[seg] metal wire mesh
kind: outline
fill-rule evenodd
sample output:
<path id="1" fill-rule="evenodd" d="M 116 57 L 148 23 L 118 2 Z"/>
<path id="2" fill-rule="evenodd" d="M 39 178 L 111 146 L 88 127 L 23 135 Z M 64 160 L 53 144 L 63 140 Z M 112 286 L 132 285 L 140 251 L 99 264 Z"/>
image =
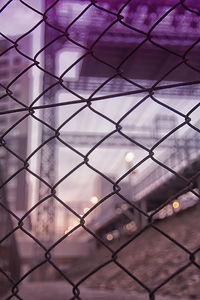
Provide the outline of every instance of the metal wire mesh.
<path id="1" fill-rule="evenodd" d="M 123 274 L 131 279 L 131 285 L 135 281 L 150 298 L 154 300 L 161 289 L 192 266 L 199 272 L 198 256 L 200 248 L 199 244 L 191 249 L 157 224 L 156 217 L 177 198 L 189 192 L 199 202 L 199 125 L 198 121 L 199 99 L 199 49 L 200 7 L 197 1 L 136 1 L 64 1 L 45 1 L 45 7 L 39 9 L 33 1 L 3 1 L 0 9 L 1 15 L 9 15 L 19 6 L 36 18 L 29 28 L 24 25 L 23 34 L 13 37 L 2 27 L 0 44 L 1 90 L 1 168 L 1 227 L 0 249 L 5 249 L 5 243 L 20 232 L 29 238 L 35 246 L 33 263 L 20 277 L 18 273 L 19 266 L 15 266 L 14 271 L 0 264 L 1 280 L 4 286 L 8 281 L 10 290 L 5 299 L 23 299 L 20 293 L 21 284 L 28 278 L 40 279 L 45 276 L 49 265 L 72 289 L 71 299 L 81 299 L 81 285 L 91 279 L 108 266 L 115 265 Z M 171 273 L 167 274 L 151 287 L 128 266 L 121 263 L 119 256 L 127 248 L 147 233 L 151 228 L 163 238 L 182 250 L 186 258 L 181 266 L 177 264 Z M 80 234 L 86 234 L 109 254 L 76 281 L 67 271 L 63 271 L 54 255 L 54 251 L 66 240 L 73 244 L 71 237 L 80 238 Z M 98 176 L 103 182 L 111 187 L 108 193 L 106 190 L 94 204 L 82 214 L 73 207 L 57 190 L 67 180 L 81 171 L 83 167 L 91 171 L 93 177 Z M 100 158 L 104 161 L 103 146 L 112 147 L 119 152 L 122 145 L 127 150 L 133 147 L 137 153 L 142 150 L 144 155 L 138 155 L 135 163 L 129 162 L 128 169 L 115 179 L 95 164 L 93 158 L 100 150 Z M 158 135 L 146 131 L 152 122 L 155 107 L 166 112 L 172 119 L 171 125 Z M 56 205 L 66 212 L 66 216 L 72 215 L 79 222 L 59 237 L 55 236 L 56 216 Z M 58 178 L 57 173 L 60 166 L 56 158 L 60 146 L 78 156 L 80 161 Z M 87 118 L 87 124 L 97 119 L 96 132 L 74 132 L 71 123 L 75 118 L 81 121 L 81 117 L 84 112 L 90 113 Z M 26 148 L 32 129 L 26 127 L 32 122 L 36 122 L 41 132 L 41 141 L 39 146 Z M 62 72 L 58 72 L 56 63 L 57 55 L 61 48 L 79 55 L 70 62 L 62 61 Z M 36 195 L 39 199 L 31 205 L 27 205 L 27 177 L 37 180 Z M 126 240 L 122 240 L 115 248 L 112 244 L 113 232 L 119 232 L 119 228 L 131 228 L 137 226 Z M 42 83 L 42 91 L 33 96 L 27 95 L 25 87 L 38 76 Z M 31 52 L 26 46 L 30 37 L 39 30 L 43 41 L 35 41 L 37 50 Z M 40 154 L 40 168 L 33 169 L 30 162 Z M 98 121 L 107 123 L 106 133 L 100 134 L 98 127 Z M 141 169 L 143 173 L 132 183 L 130 179 L 133 173 Z M 121 114 L 116 117 L 105 107 L 107 103 Z M 129 106 L 117 106 L 116 101 L 128 101 L 126 97 L 130 98 Z M 168 158 L 160 156 L 162 147 L 169 150 Z M 64 101 L 58 100 L 56 95 L 60 90 L 64 95 Z M 190 103 L 185 108 L 181 102 L 185 96 Z M 58 113 L 65 113 L 62 122 L 58 122 Z M 12 205 L 6 198 L 12 197 L 12 190 L 15 195 Z M 134 131 L 135 125 L 142 129 L 142 134 Z M 18 215 L 16 205 L 24 211 L 22 215 Z M 154 164 L 154 169 L 145 169 L 150 162 Z M 15 244 L 15 259 L 18 265 L 17 248 Z M 8 221 L 7 215 L 12 219 L 12 230 Z M 78 68 L 79 76 L 71 71 Z M 88 146 L 85 154 L 81 146 Z M 62 164 L 67 157 L 61 156 Z M 146 126 L 143 131 L 142 118 Z M 126 128 L 127 124 L 132 126 L 130 130 Z M 102 206 L 101 216 L 98 214 Z M 144 257 L 143 270 L 146 263 Z M 99 106 L 102 102 L 105 108 Z M 9 195 L 5 196 L 4 189 Z M 12 69 L 11 75 L 7 74 Z M 35 75 L 35 69 L 39 75 Z"/>

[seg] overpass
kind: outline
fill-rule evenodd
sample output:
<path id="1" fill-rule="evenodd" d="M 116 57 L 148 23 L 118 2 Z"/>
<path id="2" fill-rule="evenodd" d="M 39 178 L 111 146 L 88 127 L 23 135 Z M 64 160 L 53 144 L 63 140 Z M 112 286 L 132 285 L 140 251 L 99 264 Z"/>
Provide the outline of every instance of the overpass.
<path id="1" fill-rule="evenodd" d="M 178 197 L 192 190 L 193 189 L 200 188 L 200 156 L 199 156 L 187 164 L 178 171 L 180 172 L 170 173 L 163 181 L 161 175 L 161 171 L 154 170 L 157 178 L 157 183 L 154 181 L 156 178 L 150 175 L 145 178 L 141 183 L 137 185 L 136 190 L 134 197 L 135 201 L 145 202 L 146 204 L 147 211 L 157 210 L 156 209 L 168 201 L 173 200 Z M 142 191 L 141 186 L 144 186 Z M 162 183 L 160 183 L 161 179 Z"/>
<path id="2" fill-rule="evenodd" d="M 157 184 L 155 179 L 155 172 L 153 176 L 150 174 L 145 178 L 136 186 L 133 189 L 133 204 L 137 206 L 138 208 L 143 210 L 147 214 L 151 212 L 155 211 L 160 208 L 160 209 L 180 196 L 192 190 L 199 198 L 200 180 L 200 155 L 193 160 L 181 168 L 179 170 L 178 174 L 172 173 L 170 175 L 161 177 L 162 178 L 157 177 Z M 139 229 L 147 224 L 147 217 L 143 215 L 129 205 L 126 210 L 122 209 L 120 215 L 117 210 L 110 210 L 110 214 L 107 214 L 107 218 L 96 217 L 93 223 L 93 229 L 98 236 L 104 238 L 106 234 L 110 232 L 114 232 L 117 228 L 120 232 L 125 225 L 133 221 L 134 221 L 136 225 L 136 230 Z M 150 185 L 145 188 L 144 189 L 144 182 L 147 184 L 148 181 Z M 130 201 L 130 196 L 126 198 Z M 158 177 L 160 172 L 157 172 Z M 159 183 L 160 179 L 162 182 Z"/>
<path id="3" fill-rule="evenodd" d="M 132 187 L 132 195 L 123 193 L 123 188 L 120 192 L 124 197 L 146 213 L 149 213 L 160 209 L 166 205 L 187 192 L 192 191 L 194 195 L 196 195 L 198 199 L 200 186 L 200 154 L 197 147 L 195 152 L 193 148 L 184 149 L 184 147 L 178 149 L 169 157 L 163 161 L 160 158 L 161 166 L 157 163 L 155 167 L 150 165 L 146 171 L 141 175 L 139 180 Z M 110 210 L 110 214 L 107 214 L 107 218 L 97 218 L 93 225 L 96 232 L 101 236 L 113 229 L 121 227 L 125 224 L 133 220 L 137 223 L 138 228 L 147 223 L 147 217 L 138 212 L 129 205 L 125 211 L 121 210 L 121 213 L 119 214 Z M 190 135 L 190 139 L 194 141 L 198 146 L 199 140 L 199 133 L 195 131 L 194 136 Z M 188 159 L 182 152 L 188 150 L 185 154 L 188 154 Z"/>

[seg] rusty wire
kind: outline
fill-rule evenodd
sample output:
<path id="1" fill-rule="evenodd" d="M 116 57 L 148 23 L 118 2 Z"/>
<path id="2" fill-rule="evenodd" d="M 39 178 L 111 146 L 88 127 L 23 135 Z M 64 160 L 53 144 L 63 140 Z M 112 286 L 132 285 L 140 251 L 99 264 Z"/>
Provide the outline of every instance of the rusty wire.
<path id="1" fill-rule="evenodd" d="M 25 1 L 19 0 L 20 3 L 40 17 L 40 21 L 25 33 L 15 40 L 1 32 L 1 38 L 7 41 L 9 45 L 1 54 L 3 58 L 9 51 L 14 50 L 28 61 L 29 65 L 21 71 L 7 84 L 1 83 L 1 93 L 0 101 L 9 96 L 13 104 L 9 109 L 0 111 L 1 116 L 8 116 L 18 112 L 24 115 L 5 131 L 1 133 L 1 148 L 14 157 L 21 163 L 19 168 L 10 176 L 1 180 L 0 187 L 2 191 L 10 181 L 23 171 L 38 179 L 48 188 L 49 192 L 21 217 L 17 216 L 1 198 L 0 205 L 5 214 L 9 214 L 19 224 L 11 229 L 0 239 L 0 245 L 18 230 L 22 231 L 32 239 L 42 250 L 42 260 L 31 268 L 26 274 L 19 278 L 13 278 L 0 267 L 0 272 L 12 285 L 8 299 L 16 298 L 22 299 L 20 295 L 20 283 L 43 265 L 50 264 L 72 287 L 72 299 L 81 299 L 81 290 L 80 285 L 101 269 L 110 264 L 114 264 L 135 281 L 149 294 L 149 299 L 156 299 L 156 292 L 173 278 L 192 265 L 199 269 L 199 265 L 195 260 L 195 255 L 199 252 L 200 248 L 191 251 L 157 226 L 154 221 L 154 215 L 179 195 L 189 190 L 199 199 L 199 194 L 193 187 L 194 182 L 199 175 L 199 171 L 189 179 L 153 156 L 158 147 L 172 136 L 176 131 L 185 126 L 192 128 L 196 133 L 200 133 L 199 128 L 192 123 L 192 113 L 198 109 L 200 104 L 196 104 L 192 109 L 185 114 L 159 100 L 159 93 L 172 90 L 176 93 L 177 88 L 198 89 L 200 83 L 198 66 L 193 65 L 190 59 L 190 53 L 199 47 L 200 35 L 191 41 L 181 54 L 169 48 L 155 39 L 155 32 L 160 25 L 171 26 L 164 24 L 168 16 L 179 8 L 183 12 L 188 11 L 199 23 L 200 9 L 198 2 L 186 1 L 167 1 L 167 7 L 149 26 L 148 30 L 134 26 L 134 21 L 130 21 L 124 16 L 124 12 L 128 9 L 133 12 L 139 1 L 119 1 L 114 5 L 106 6 L 110 1 L 85 1 L 85 8 L 70 22 L 66 21 L 65 28 L 60 27 L 48 18 L 49 12 L 53 11 L 58 4 L 67 1 L 50 1 L 49 6 L 45 11 L 40 11 L 33 7 Z M 132 243 L 150 227 L 157 231 L 185 252 L 188 256 L 188 260 L 172 274 L 155 287 L 150 287 L 140 280 L 134 273 L 130 271 L 119 262 L 117 255 L 128 245 Z M 181 180 L 183 185 L 179 193 L 171 194 L 168 200 L 149 214 L 121 193 L 120 184 L 129 174 L 135 170 L 147 160 L 151 160 Z M 85 220 L 87 216 L 113 195 L 118 195 L 121 200 L 146 218 L 147 224 L 136 233 L 131 236 L 128 241 L 115 250 L 100 236 L 87 225 Z M 59 267 L 54 261 L 51 251 L 78 228 L 82 228 L 110 252 L 110 259 L 99 265 L 93 270 L 84 276 L 77 282 L 73 282 Z M 139 106 L 149 99 L 164 108 L 182 117 L 182 122 L 171 130 L 151 147 L 147 147 L 124 132 L 122 122 Z M 83 165 L 95 172 L 113 185 L 113 192 L 105 196 L 86 213 L 82 217 L 61 199 L 56 194 L 56 187 Z M 90 155 L 104 142 L 116 133 L 135 145 L 146 151 L 147 155 L 140 161 L 115 181 L 90 164 Z M 60 203 L 63 207 L 79 219 L 80 223 L 50 246 L 45 244 L 37 235 L 24 228 L 24 222 L 31 213 L 42 204 L 52 198 Z M 115 129 L 106 135 L 88 151 L 86 156 L 64 140 L 60 134 L 61 129 L 72 119 L 86 108 L 115 126 Z M 29 167 L 29 160 L 45 146 L 50 142 L 56 140 L 58 141 L 81 157 L 83 161 L 58 181 L 52 185 L 38 173 L 34 173 Z M 149 87 L 144 86 L 142 80 L 139 84 L 123 72 L 123 65 L 128 62 L 129 58 L 142 49 L 147 43 L 156 49 L 160 49 L 177 58 L 176 62 Z M 130 49 L 129 53 L 116 65 L 104 60 L 95 53 L 96 46 L 116 24 L 129 29 L 135 34 L 140 34 L 140 41 Z M 93 58 L 97 62 L 109 69 L 112 74 L 94 88 L 88 98 L 83 97 L 76 88 L 67 84 L 64 80 L 64 76 L 74 66 L 84 61 L 88 57 Z M 23 157 L 12 149 L 7 142 L 7 137 L 21 122 L 33 118 L 50 130 L 49 137 L 40 143 L 39 147 L 27 157 Z M 53 74 L 38 62 L 39 55 L 44 54 L 51 45 L 63 39 L 85 50 L 83 55 L 77 60 L 59 76 Z M 40 95 L 29 104 L 25 104 L 16 97 L 12 90 L 13 84 L 33 67 L 39 68 L 42 73 L 50 76 L 50 84 Z M 104 29 L 98 28 L 98 34 L 93 42 L 89 45 L 85 45 L 81 38 L 77 40 L 76 33 L 79 20 L 93 8 L 105 15 L 110 20 Z M 112 119 L 105 114 L 92 107 L 92 103 L 103 101 L 132 94 L 140 98 L 140 101 L 129 110 L 117 121 Z M 56 35 L 32 57 L 20 50 L 19 43 L 38 28 L 46 24 Z M 74 113 L 58 127 L 37 115 L 37 111 L 44 111 L 50 108 L 65 107 L 82 103 L 81 108 Z M 77 97 L 77 100 L 54 103 L 41 103 L 40 99 L 55 88 L 61 88 Z M 175 71 L 183 65 L 198 75 L 185 81 L 166 83 L 165 79 Z M 117 92 L 107 92 L 99 97 L 98 92 L 110 84 L 112 79 L 123 80 L 125 89 Z M 0 12 L 5 12 L 14 0 L 9 0 L 1 7 Z M 144 0 L 143 2 L 151 7 L 150 2 Z M 133 87 L 126 90 L 126 84 Z"/>

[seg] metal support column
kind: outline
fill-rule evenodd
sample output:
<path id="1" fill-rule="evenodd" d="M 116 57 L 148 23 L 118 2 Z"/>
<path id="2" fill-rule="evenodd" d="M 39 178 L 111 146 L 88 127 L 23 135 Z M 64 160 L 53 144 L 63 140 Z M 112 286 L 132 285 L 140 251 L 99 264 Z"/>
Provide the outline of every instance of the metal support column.
<path id="1" fill-rule="evenodd" d="M 48 185 L 41 181 L 40 180 L 39 187 L 39 201 L 49 196 L 42 204 L 38 206 L 36 228 L 36 237 L 46 246 L 50 245 L 53 240 L 55 228 L 55 199 L 50 196 L 52 192 L 51 188 L 55 184 L 56 168 L 55 140 L 51 139 L 54 135 L 54 131 L 46 125 L 42 124 L 41 132 L 42 130 L 41 143 L 45 145 L 41 149 L 40 176 L 42 180 L 48 183 Z M 44 50 L 44 68 L 48 73 L 44 72 L 43 81 L 43 91 L 44 91 L 55 83 L 56 79 L 48 74 L 55 74 L 55 64 L 56 52 L 54 48 L 56 47 L 56 43 L 53 43 Z M 42 121 L 54 128 L 56 127 L 56 112 L 55 108 L 42 109 L 42 115 L 41 117 Z M 44 38 L 44 42 L 45 46 L 54 39 L 57 32 L 45 23 Z M 43 100 L 43 105 L 55 103 L 55 88 L 51 88 L 51 89 L 44 93 Z M 54 22 L 55 16 L 54 10 L 52 7 L 47 14 L 47 22 Z M 45 11 L 54 1 L 45 0 Z"/>

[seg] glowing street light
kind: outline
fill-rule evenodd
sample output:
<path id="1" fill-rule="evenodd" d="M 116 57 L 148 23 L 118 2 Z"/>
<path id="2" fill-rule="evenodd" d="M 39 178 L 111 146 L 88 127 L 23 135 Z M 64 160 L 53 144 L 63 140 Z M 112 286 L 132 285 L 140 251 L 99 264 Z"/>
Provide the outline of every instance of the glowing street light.
<path id="1" fill-rule="evenodd" d="M 112 234 L 113 233 L 109 233 L 106 235 L 106 239 L 109 241 L 112 241 L 114 238 Z"/>
<path id="2" fill-rule="evenodd" d="M 70 225 L 64 232 L 64 234 L 67 234 L 68 233 L 72 230 L 74 226 Z"/>
<path id="3" fill-rule="evenodd" d="M 172 206 L 174 209 L 178 209 L 180 205 L 178 201 L 174 201 L 172 204 Z"/>
<path id="4" fill-rule="evenodd" d="M 134 159 L 134 153 L 132 152 L 127 152 L 125 156 L 125 159 L 127 163 L 131 163 Z"/>
<path id="5" fill-rule="evenodd" d="M 86 207 L 83 209 L 84 214 L 88 212 L 90 208 Z"/>
<path id="6" fill-rule="evenodd" d="M 73 220 L 72 224 L 68 226 L 68 227 L 64 232 L 64 234 L 67 234 L 69 232 L 75 227 L 79 224 L 79 221 L 75 220 Z"/>
<path id="7" fill-rule="evenodd" d="M 98 198 L 97 196 L 92 196 L 90 200 L 92 204 L 97 204 L 99 199 Z"/>

